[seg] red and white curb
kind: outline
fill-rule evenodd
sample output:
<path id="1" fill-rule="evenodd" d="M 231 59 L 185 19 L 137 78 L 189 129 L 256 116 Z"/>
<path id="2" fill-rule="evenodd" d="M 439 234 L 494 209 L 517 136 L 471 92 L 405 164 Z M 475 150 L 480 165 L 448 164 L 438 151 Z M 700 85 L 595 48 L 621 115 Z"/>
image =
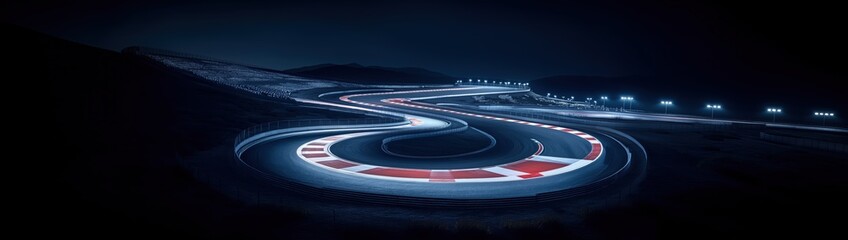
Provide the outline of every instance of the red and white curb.
<path id="1" fill-rule="evenodd" d="M 416 108 L 482 118 L 543 128 L 574 135 L 585 140 L 591 145 L 591 149 L 585 157 L 579 159 L 573 158 L 566 158 L 542 155 L 545 147 L 539 142 L 533 139 L 538 145 L 538 149 L 534 154 L 514 162 L 493 166 L 477 168 L 455 169 L 414 169 L 379 166 L 360 163 L 338 157 L 330 151 L 330 147 L 337 142 L 347 139 L 380 133 L 376 132 L 353 133 L 330 136 L 312 140 L 300 146 L 297 150 L 297 155 L 307 162 L 325 169 L 346 174 L 375 178 L 402 181 L 450 183 L 457 182 L 495 182 L 523 180 L 556 175 L 576 170 L 589 164 L 600 158 L 603 152 L 603 146 L 598 139 L 586 133 L 573 129 L 545 124 L 457 111 L 409 103 L 404 99 L 395 98 L 381 100 L 387 103 Z M 346 95 L 339 98 L 344 101 L 369 106 L 383 106 L 350 100 L 351 97 L 362 96 L 459 90 L 467 90 L 468 88 L 440 89 Z M 415 120 L 409 118 L 413 126 L 417 125 Z"/>

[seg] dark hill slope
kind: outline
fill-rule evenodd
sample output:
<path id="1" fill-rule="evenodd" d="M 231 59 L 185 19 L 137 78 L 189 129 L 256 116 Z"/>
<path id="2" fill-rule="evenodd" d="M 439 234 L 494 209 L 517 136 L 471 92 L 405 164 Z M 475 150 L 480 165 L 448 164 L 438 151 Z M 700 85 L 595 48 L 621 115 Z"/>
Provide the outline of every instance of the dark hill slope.
<path id="1" fill-rule="evenodd" d="M 363 84 L 452 84 L 456 78 L 439 73 L 419 68 L 393 68 L 373 66 L 364 66 L 357 64 L 347 64 L 343 65 L 333 64 L 321 64 L 316 65 L 286 70 L 284 72 L 290 74 L 299 76 Z"/>
<path id="2" fill-rule="evenodd" d="M 14 141 L 22 144 L 11 147 L 32 157 L 15 162 L 33 166 L 6 169 L 27 169 L 19 195 L 27 196 L 25 206 L 32 206 L 25 216 L 15 217 L 19 222 L 31 222 L 40 226 L 53 226 L 64 234 L 113 237 L 117 234 L 129 234 L 140 237 L 155 237 L 165 235 L 186 235 L 193 238 L 251 238 L 270 234 L 269 223 L 278 228 L 299 219 L 300 215 L 277 209 L 247 207 L 198 182 L 184 169 L 177 164 L 178 159 L 203 154 L 230 158 L 233 137 L 242 129 L 259 123 L 295 117 L 310 118 L 347 115 L 302 108 L 235 93 L 160 67 L 142 58 L 73 43 L 14 26 L 2 25 L 7 48 L 5 57 L 17 60 L 7 74 L 28 76 L 20 79 L 4 78 L 6 93 L 23 92 L 31 97 L 13 99 L 6 94 L 9 129 L 23 131 Z"/>

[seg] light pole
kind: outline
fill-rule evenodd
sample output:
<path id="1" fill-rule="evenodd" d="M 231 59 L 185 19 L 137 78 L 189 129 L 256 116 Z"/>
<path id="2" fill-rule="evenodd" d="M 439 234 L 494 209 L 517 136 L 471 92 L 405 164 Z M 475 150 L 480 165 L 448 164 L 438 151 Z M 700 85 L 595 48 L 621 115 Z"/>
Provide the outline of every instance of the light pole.
<path id="1" fill-rule="evenodd" d="M 601 96 L 603 106 L 602 104 L 602 107 L 605 107 L 605 103 L 608 98 L 607 96 Z"/>
<path id="2" fill-rule="evenodd" d="M 672 101 L 661 101 L 661 104 L 664 105 L 665 109 L 665 114 L 669 113 L 668 112 L 668 106 L 673 104 Z"/>
<path id="3" fill-rule="evenodd" d="M 775 123 L 776 121 L 776 114 L 778 113 L 782 113 L 782 109 L 778 108 L 767 108 L 767 112 L 768 112 L 772 113 L 773 117 L 773 121 L 771 122 Z"/>
<path id="4" fill-rule="evenodd" d="M 622 104 L 621 111 L 623 112 L 625 108 L 626 97 L 620 97 L 621 101 L 622 99 Z"/>
<path id="5" fill-rule="evenodd" d="M 621 97 L 622 103 L 622 110 L 624 110 L 625 103 L 628 101 L 630 102 L 630 110 L 632 110 L 632 102 L 634 98 L 632 97 Z"/>
<path id="6" fill-rule="evenodd" d="M 709 104 L 706 106 L 709 110 L 710 108 L 711 114 L 711 118 L 714 118 L 714 111 L 717 109 L 721 109 L 721 105 L 709 105 Z"/>
<path id="7" fill-rule="evenodd" d="M 822 118 L 822 125 L 824 126 L 826 125 L 826 121 L 827 117 L 834 117 L 834 113 L 819 112 L 815 112 L 814 115 L 817 116 L 821 116 Z"/>

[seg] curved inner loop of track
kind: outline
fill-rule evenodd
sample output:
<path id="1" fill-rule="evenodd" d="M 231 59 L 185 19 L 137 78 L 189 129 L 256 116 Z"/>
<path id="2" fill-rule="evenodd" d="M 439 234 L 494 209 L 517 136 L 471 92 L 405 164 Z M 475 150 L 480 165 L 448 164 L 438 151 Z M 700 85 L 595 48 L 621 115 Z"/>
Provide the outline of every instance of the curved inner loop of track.
<path id="1" fill-rule="evenodd" d="M 393 126 L 328 130 L 318 128 L 296 134 L 298 141 L 286 141 L 277 139 L 279 146 L 291 146 L 293 154 L 268 154 L 272 159 L 255 163 L 244 161 L 260 171 L 282 175 L 286 178 L 321 187 L 335 188 L 381 194 L 438 197 L 457 196 L 467 183 L 470 190 L 466 197 L 475 198 L 475 192 L 484 192 L 488 186 L 493 189 L 491 194 L 477 194 L 479 198 L 489 198 L 497 195 L 497 191 L 508 193 L 526 192 L 530 195 L 576 187 L 590 183 L 617 171 L 603 170 L 609 168 L 620 168 L 624 166 L 618 145 L 613 153 L 615 161 L 604 161 L 608 157 L 608 145 L 617 141 L 607 136 L 593 135 L 587 132 L 567 127 L 497 114 L 489 114 L 423 103 L 414 100 L 446 97 L 496 94 L 517 92 L 521 90 L 502 88 L 467 87 L 401 91 L 377 92 L 340 95 L 337 102 L 320 100 L 298 99 L 305 103 L 391 114 L 401 116 L 408 120 L 406 124 Z M 530 149 L 519 154 L 505 154 L 496 164 L 481 166 L 463 166 L 461 158 L 457 163 L 444 168 L 428 168 L 426 162 L 417 167 L 400 167 L 364 159 L 374 155 L 346 153 L 350 148 L 333 148 L 348 141 L 362 141 L 367 143 L 366 139 L 373 138 L 377 141 L 393 134 L 407 134 L 411 132 L 436 132 L 458 127 L 467 121 L 469 125 L 480 122 L 500 127 L 490 131 L 501 131 L 525 139 L 521 144 Z M 511 142 L 498 141 L 499 146 L 510 146 Z M 268 153 L 283 148 L 269 148 Z M 447 119 L 463 119 L 455 122 Z M 299 161 L 306 164 L 290 163 Z"/>

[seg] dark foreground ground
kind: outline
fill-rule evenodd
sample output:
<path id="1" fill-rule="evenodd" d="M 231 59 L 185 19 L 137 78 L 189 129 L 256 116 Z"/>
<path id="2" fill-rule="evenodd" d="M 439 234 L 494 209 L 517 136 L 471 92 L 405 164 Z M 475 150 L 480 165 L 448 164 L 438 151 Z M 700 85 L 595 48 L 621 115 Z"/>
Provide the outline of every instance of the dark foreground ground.
<path id="1" fill-rule="evenodd" d="M 369 218 L 347 214 L 354 211 L 340 211 L 331 218 L 313 213 L 328 205 L 293 204 L 278 207 L 244 204 L 195 179 L 190 171 L 178 163 L 186 159 L 227 160 L 233 136 L 243 129 L 258 123 L 290 118 L 351 117 L 355 116 L 293 106 L 215 88 L 191 78 L 164 70 L 134 57 L 65 42 L 4 25 L 3 31 L 13 36 L 9 56 L 23 64 L 9 68 L 32 76 L 25 79 L 6 79 L 6 91 L 29 91 L 33 99 L 5 99 L 13 116 L 7 126 L 25 133 L 6 136 L 20 138 L 13 150 L 26 152 L 33 158 L 10 162 L 27 166 L 3 168 L 14 178 L 10 182 L 24 214 L 12 217 L 23 225 L 40 230 L 29 234 L 61 232 L 65 236 L 123 237 L 282 238 L 414 239 L 489 238 L 728 238 L 800 235 L 806 238 L 843 233 L 841 221 L 828 221 L 846 217 L 848 185 L 848 158 L 839 154 L 776 144 L 760 140 L 755 130 L 691 131 L 634 128 L 626 131 L 646 146 L 650 158 L 644 178 L 636 185 L 634 193 L 602 204 L 585 204 L 617 189 L 608 189 L 585 198 L 526 209 L 488 210 L 440 210 L 365 206 L 306 198 L 292 194 L 279 200 L 284 205 L 288 199 L 306 199 L 297 202 L 330 202 L 335 206 L 389 212 L 400 212 L 416 215 Z M 519 222 L 501 217 L 525 211 L 539 214 Z M 414 219 L 390 225 L 369 220 Z M 344 219 L 361 219 L 358 225 Z"/>

